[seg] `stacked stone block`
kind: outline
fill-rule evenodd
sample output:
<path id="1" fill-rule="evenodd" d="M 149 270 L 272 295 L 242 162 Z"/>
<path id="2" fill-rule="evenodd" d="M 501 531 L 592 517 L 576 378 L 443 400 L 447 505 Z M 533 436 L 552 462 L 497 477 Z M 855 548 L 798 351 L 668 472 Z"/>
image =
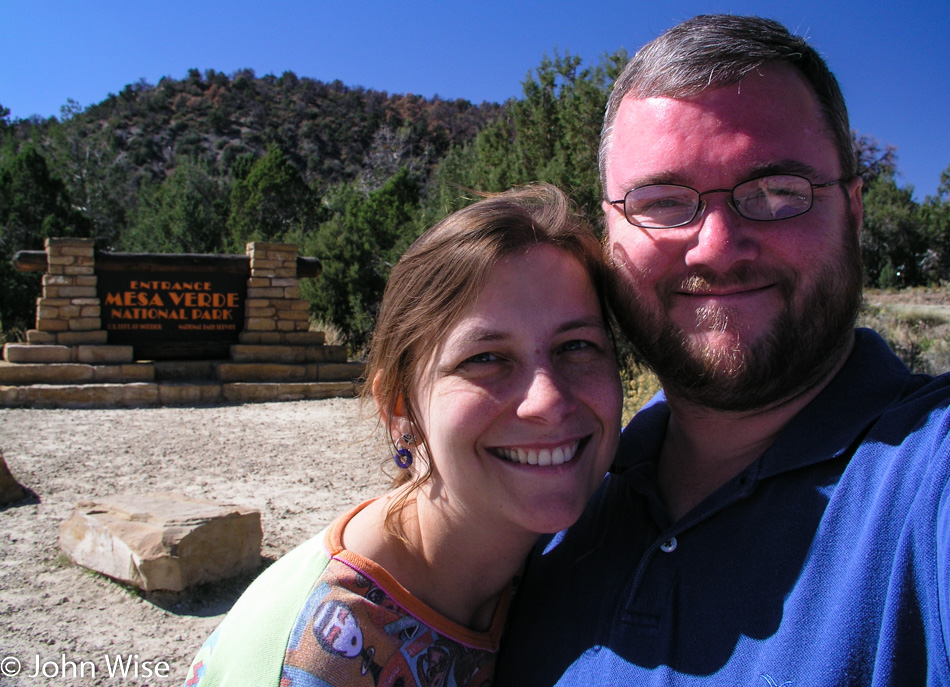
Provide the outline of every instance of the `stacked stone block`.
<path id="1" fill-rule="evenodd" d="M 309 332 L 308 303 L 300 297 L 300 289 L 297 274 L 297 246 L 288 244 L 253 242 L 247 245 L 251 274 L 248 282 L 247 299 L 245 305 L 245 328 L 238 338 L 242 344 L 258 344 L 313 345 L 323 343 L 322 333 Z"/>
<path id="2" fill-rule="evenodd" d="M 245 305 L 245 327 L 230 351 L 230 361 L 134 361 L 133 346 L 107 345 L 108 332 L 101 328 L 101 306 L 98 296 L 94 245 L 92 240 L 53 238 L 46 242 L 48 270 L 44 276 L 42 297 L 38 301 L 36 330 L 28 330 L 26 344 L 6 343 L 0 363 L 0 407 L 81 407 L 163 405 L 187 403 L 251 402 L 324 398 L 355 395 L 364 364 L 347 361 L 345 346 L 326 345 L 324 332 L 309 332 L 308 303 L 300 297 L 296 245 L 254 242 L 246 246 L 251 268 Z"/>
<path id="3" fill-rule="evenodd" d="M 37 302 L 36 329 L 27 331 L 27 341 L 31 344 L 45 344 L 73 346 L 83 344 L 106 344 L 107 332 L 101 328 L 101 305 L 97 293 L 97 279 L 95 272 L 94 241 L 90 239 L 50 238 L 45 242 L 49 269 L 43 276 L 42 295 Z"/>

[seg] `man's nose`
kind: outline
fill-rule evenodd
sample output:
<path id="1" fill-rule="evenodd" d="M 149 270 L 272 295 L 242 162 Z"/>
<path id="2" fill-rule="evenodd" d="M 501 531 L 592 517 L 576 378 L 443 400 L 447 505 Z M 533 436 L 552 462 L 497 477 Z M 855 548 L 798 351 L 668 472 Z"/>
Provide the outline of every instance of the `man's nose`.
<path id="1" fill-rule="evenodd" d="M 751 220 L 742 217 L 733 206 L 730 196 L 716 192 L 716 195 L 703 198 L 697 215 L 692 224 L 696 229 L 686 253 L 686 262 L 688 266 L 704 266 L 719 272 L 725 272 L 739 262 L 754 260 L 758 256 L 759 250 L 758 242 L 755 237 L 755 229 L 750 226 Z"/>

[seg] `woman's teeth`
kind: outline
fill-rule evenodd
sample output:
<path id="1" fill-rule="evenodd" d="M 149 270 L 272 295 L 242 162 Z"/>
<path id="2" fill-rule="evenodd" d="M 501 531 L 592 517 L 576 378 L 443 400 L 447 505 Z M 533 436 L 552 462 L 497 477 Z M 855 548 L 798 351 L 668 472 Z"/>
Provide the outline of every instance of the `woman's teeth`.
<path id="1" fill-rule="evenodd" d="M 560 465 L 569 461 L 573 458 L 580 442 L 573 443 L 551 449 L 502 448 L 497 450 L 501 455 L 510 461 L 525 464 L 543 466 Z"/>

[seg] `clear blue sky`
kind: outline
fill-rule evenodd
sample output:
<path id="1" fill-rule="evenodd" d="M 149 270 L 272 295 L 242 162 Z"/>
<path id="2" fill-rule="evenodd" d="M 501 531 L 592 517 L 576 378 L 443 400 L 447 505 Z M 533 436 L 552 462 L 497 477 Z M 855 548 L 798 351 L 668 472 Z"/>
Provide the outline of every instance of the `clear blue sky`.
<path id="1" fill-rule="evenodd" d="M 441 0 L 400 1 L 334 0 L 231 0 L 31 1 L 0 0 L 0 102 L 16 118 L 56 116 L 68 98 L 88 107 L 142 78 L 154 85 L 163 76 L 184 78 L 189 68 L 229 73 L 251 67 L 259 75 L 290 70 L 301 76 L 398 93 L 498 102 L 521 95 L 521 82 L 546 54 L 568 51 L 590 64 L 623 46 L 631 53 L 668 27 L 698 13 L 757 14 L 777 19 L 811 40 L 837 74 L 849 104 L 853 129 L 898 147 L 899 185 L 913 185 L 918 199 L 936 191 L 941 171 L 950 166 L 950 0 L 819 0 L 771 1 L 605 0 L 479 0 L 463 3 Z"/>

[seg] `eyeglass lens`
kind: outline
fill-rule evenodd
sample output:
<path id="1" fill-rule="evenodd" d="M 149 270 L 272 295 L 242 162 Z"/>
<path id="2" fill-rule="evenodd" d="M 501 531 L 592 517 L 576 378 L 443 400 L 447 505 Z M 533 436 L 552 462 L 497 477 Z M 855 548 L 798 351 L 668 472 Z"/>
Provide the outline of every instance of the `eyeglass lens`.
<path id="1" fill-rule="evenodd" d="M 766 221 L 790 218 L 808 212 L 812 203 L 812 185 L 808 179 L 792 175 L 773 175 L 750 180 L 740 184 L 732 190 L 732 201 L 737 212 L 748 219 Z M 631 190 L 624 198 L 624 212 L 628 220 L 634 224 L 648 228 L 672 228 L 690 223 L 700 208 L 702 194 L 691 188 L 677 185 L 653 184 Z"/>

